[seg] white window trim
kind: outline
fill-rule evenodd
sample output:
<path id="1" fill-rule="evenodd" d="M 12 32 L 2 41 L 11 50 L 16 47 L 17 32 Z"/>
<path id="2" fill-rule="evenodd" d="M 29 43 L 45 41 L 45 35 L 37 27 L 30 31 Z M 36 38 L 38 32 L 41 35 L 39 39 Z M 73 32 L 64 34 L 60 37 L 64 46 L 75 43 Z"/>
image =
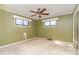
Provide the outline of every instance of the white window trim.
<path id="1" fill-rule="evenodd" d="M 49 26 L 45 26 L 44 21 L 43 23 L 43 27 L 47 27 L 48 28 L 53 27 L 57 27 L 57 22 L 56 25 Z"/>
<path id="2" fill-rule="evenodd" d="M 30 23 L 32 20 L 22 17 L 15 15 L 13 15 L 14 21 L 14 26 L 17 27 L 30 27 Z M 16 24 L 16 18 L 23 19 L 24 19 L 29 22 L 29 26 L 17 25 Z"/>
<path id="3" fill-rule="evenodd" d="M 56 27 L 57 25 L 57 20 L 59 20 L 59 18 L 52 18 L 54 19 L 42 20 L 43 26 L 44 27 Z M 45 25 L 46 20 L 47 21 L 56 21 L 56 25 L 46 26 Z"/>
<path id="4" fill-rule="evenodd" d="M 42 22 L 47 21 L 59 20 L 59 18 L 54 18 L 52 19 L 48 19 L 42 20 Z"/>
<path id="5" fill-rule="evenodd" d="M 29 21 L 29 26 L 28 26 L 16 25 L 15 22 L 15 18 L 14 21 L 14 26 L 17 27 L 30 27 L 30 23 Z"/>
<path id="6" fill-rule="evenodd" d="M 32 20 L 19 16 L 15 15 L 12 16 L 15 18 L 24 19 L 31 22 Z"/>

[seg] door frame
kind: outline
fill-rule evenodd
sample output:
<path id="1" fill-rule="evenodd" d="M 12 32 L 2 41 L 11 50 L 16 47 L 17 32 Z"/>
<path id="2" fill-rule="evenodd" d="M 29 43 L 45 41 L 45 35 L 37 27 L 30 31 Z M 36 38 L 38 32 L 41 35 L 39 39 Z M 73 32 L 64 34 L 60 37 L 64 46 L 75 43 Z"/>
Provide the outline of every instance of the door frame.
<path id="1" fill-rule="evenodd" d="M 74 33 L 75 27 L 74 23 L 75 25 L 74 21 L 75 19 L 74 18 L 78 11 L 78 5 L 77 5 L 73 14 L 73 47 L 75 45 L 75 41 L 77 43 L 75 40 L 75 34 Z M 77 27 L 77 32 L 78 32 L 78 28 Z M 78 37 L 78 33 L 77 34 L 77 39 Z M 78 20 L 78 17 L 77 18 Z M 77 24 L 78 26 L 78 23 Z"/>

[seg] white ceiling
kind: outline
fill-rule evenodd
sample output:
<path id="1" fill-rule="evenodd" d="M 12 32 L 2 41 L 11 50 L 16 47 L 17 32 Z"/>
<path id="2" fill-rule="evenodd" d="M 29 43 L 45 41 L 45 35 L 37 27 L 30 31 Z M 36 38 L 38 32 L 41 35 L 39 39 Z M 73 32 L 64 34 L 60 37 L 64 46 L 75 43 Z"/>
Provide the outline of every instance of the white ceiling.
<path id="1" fill-rule="evenodd" d="M 74 9 L 76 5 L 74 4 L 3 4 L 5 5 L 0 5 L 2 8 L 3 9 L 4 9 L 17 14 L 22 15 L 29 18 L 37 20 L 40 18 L 38 16 L 30 17 L 30 16 L 34 14 L 32 13 L 28 10 L 32 10 L 37 11 L 37 8 L 42 8 L 40 9 L 46 8 L 47 10 L 45 11 L 50 13 L 50 15 L 41 16 L 43 17 L 39 19 L 49 18 L 52 17 L 59 16 L 67 14 L 69 14 L 73 13 Z"/>

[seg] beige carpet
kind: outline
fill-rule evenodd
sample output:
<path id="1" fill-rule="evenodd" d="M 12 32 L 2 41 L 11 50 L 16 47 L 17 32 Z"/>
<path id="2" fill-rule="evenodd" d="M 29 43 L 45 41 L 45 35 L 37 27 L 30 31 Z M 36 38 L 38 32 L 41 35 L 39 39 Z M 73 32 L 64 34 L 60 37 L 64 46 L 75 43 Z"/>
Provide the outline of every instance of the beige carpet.
<path id="1" fill-rule="evenodd" d="M 40 38 L 36 38 L 38 39 L 32 39 L 34 40 L 27 41 L 17 44 L 11 46 L 3 47 L 5 48 L 0 48 L 0 54 L 3 55 L 7 55 L 5 54 L 12 55 L 18 55 L 16 54 L 20 55 L 22 54 L 23 55 L 71 55 L 76 54 L 75 50 L 71 44 L 72 43 L 67 43 L 62 41 L 58 41 L 54 40 L 50 41 L 46 39 Z"/>

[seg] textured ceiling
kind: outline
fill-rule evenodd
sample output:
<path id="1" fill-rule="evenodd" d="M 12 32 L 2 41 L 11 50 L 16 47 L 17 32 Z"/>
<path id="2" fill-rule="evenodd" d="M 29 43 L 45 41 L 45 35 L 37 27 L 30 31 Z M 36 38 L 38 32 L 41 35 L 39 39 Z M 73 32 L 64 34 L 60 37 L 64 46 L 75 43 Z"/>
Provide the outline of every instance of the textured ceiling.
<path id="1" fill-rule="evenodd" d="M 37 20 L 40 19 L 48 18 L 57 16 L 66 15 L 64 14 L 69 14 L 73 13 L 74 9 L 76 5 L 74 4 L 3 4 L 5 5 L 0 5 L 0 8 L 4 9 L 17 14 L 22 15 L 29 18 Z M 46 15 L 42 16 L 42 18 L 37 17 L 39 16 L 29 17 L 34 14 L 32 13 L 28 10 L 32 10 L 37 11 L 37 8 L 42 8 L 40 9 L 46 8 L 47 10 L 45 11 L 50 13 L 50 15 Z"/>

